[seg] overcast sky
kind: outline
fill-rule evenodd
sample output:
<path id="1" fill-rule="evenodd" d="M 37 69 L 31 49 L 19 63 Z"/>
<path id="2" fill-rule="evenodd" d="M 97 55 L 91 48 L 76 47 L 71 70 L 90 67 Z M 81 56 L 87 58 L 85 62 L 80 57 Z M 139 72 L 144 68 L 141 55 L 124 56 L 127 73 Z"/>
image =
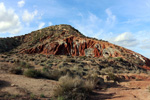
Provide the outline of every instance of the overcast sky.
<path id="1" fill-rule="evenodd" d="M 125 47 L 141 54 L 149 58 L 150 58 L 150 0 L 0 0 L 0 37 L 8 37 L 26 34 L 32 31 L 40 29 L 48 26 L 62 24 L 67 24 L 71 25 L 77 29 L 82 33 L 87 36 L 92 37 L 97 37 L 95 38 L 106 40 L 112 43 Z"/>

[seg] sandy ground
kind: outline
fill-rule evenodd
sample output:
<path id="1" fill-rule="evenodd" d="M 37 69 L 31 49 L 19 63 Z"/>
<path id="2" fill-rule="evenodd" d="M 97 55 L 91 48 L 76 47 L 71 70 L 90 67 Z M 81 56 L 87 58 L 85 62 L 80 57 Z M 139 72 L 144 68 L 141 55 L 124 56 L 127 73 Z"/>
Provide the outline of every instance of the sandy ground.
<path id="1" fill-rule="evenodd" d="M 112 86 L 113 87 L 108 88 L 105 90 L 96 90 L 94 91 L 96 95 L 94 97 L 93 95 L 93 100 L 150 100 L 150 90 L 148 89 L 150 85 L 150 81 L 149 80 L 137 81 L 133 80 L 131 81 L 121 82 L 120 84 Z"/>
<path id="2" fill-rule="evenodd" d="M 54 87 L 57 83 L 56 82 L 52 80 L 40 79 L 35 79 L 26 77 L 21 75 L 5 74 L 0 74 L 0 79 L 2 86 L 0 87 L 0 91 L 5 92 L 7 92 L 11 94 L 22 95 L 29 94 L 33 93 L 32 94 L 40 96 L 42 94 L 43 94 L 47 97 L 48 97 L 52 96 L 52 92 L 54 88 Z"/>
<path id="3" fill-rule="evenodd" d="M 21 75 L 5 74 L 0 74 L 0 77 L 1 83 L 3 86 L 4 87 L 0 87 L 0 91 L 4 92 L 8 92 L 11 94 L 24 95 L 29 93 L 33 93 L 35 95 L 39 96 L 42 94 L 43 94 L 47 97 L 51 97 L 54 88 L 57 83 L 56 81 L 43 79 L 35 79 L 26 77 Z M 150 100 L 150 92 L 148 88 L 150 85 L 150 80 L 144 80 L 140 81 L 130 80 L 132 81 L 128 81 L 122 82 L 116 85 L 111 85 L 111 87 L 106 89 L 107 90 L 94 90 L 95 93 L 93 97 L 93 100 Z"/>

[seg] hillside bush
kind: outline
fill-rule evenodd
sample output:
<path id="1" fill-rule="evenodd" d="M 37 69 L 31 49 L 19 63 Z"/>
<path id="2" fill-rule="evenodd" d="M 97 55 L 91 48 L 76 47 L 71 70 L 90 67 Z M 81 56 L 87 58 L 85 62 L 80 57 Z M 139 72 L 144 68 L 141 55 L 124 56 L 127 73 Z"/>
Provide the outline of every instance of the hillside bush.
<path id="1" fill-rule="evenodd" d="M 113 80 L 111 81 L 117 82 L 118 80 L 117 76 L 113 73 L 108 73 L 108 80 Z"/>
<path id="2" fill-rule="evenodd" d="M 17 60 L 16 62 L 15 60 L 15 64 L 20 67 L 25 68 L 29 68 L 27 69 L 32 68 L 34 67 L 30 65 L 32 64 L 26 62 Z"/>
<path id="3" fill-rule="evenodd" d="M 107 68 L 102 68 L 104 69 L 100 70 L 101 74 L 102 74 L 114 73 L 114 68 L 112 67 L 105 67 Z"/>
<path id="4" fill-rule="evenodd" d="M 30 69 L 26 70 L 23 74 L 28 77 L 37 78 L 43 77 L 42 76 L 42 75 L 40 71 L 33 69 Z"/>
<path id="5" fill-rule="evenodd" d="M 93 81 L 95 84 L 96 85 L 100 85 L 104 83 L 104 79 L 100 77 L 98 77 L 98 73 L 93 71 L 89 71 L 87 74 L 86 79 Z"/>
<path id="6" fill-rule="evenodd" d="M 23 71 L 21 67 L 13 67 L 8 71 L 13 74 L 18 74 L 19 75 L 23 74 Z"/>
<path id="7" fill-rule="evenodd" d="M 50 69 L 52 70 L 49 69 L 44 67 L 42 71 L 42 75 L 45 79 L 46 78 L 54 80 L 58 80 L 62 75 L 62 72 L 60 70 L 52 69 L 54 70 Z"/>
<path id="8" fill-rule="evenodd" d="M 87 100 L 87 99 L 89 95 L 95 87 L 95 85 L 94 81 L 89 80 L 85 80 L 79 77 L 80 76 L 72 77 L 68 76 L 70 75 L 66 75 L 61 77 L 60 76 L 59 82 L 59 86 L 57 86 L 54 92 L 54 96 L 59 97 L 63 97 L 64 100 Z"/>

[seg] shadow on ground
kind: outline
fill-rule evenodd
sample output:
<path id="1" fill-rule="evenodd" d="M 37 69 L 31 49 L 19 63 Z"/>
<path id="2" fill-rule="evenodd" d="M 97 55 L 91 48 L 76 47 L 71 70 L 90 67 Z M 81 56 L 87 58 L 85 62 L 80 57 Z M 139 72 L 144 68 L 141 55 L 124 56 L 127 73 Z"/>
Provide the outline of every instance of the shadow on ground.
<path id="1" fill-rule="evenodd" d="M 5 87 L 11 86 L 12 85 L 8 82 L 3 80 L 0 80 L 0 89 L 4 88 Z"/>
<path id="2" fill-rule="evenodd" d="M 100 93 L 93 93 L 90 99 L 91 100 L 103 100 L 108 99 L 119 98 L 123 96 L 118 96 L 112 97 L 116 94 L 114 93 L 110 93 L 106 94 Z"/>
<path id="3" fill-rule="evenodd" d="M 99 86 L 95 89 L 91 95 L 92 96 L 88 99 L 91 100 L 103 100 L 116 98 L 120 98 L 123 96 L 116 96 L 115 97 L 113 96 L 117 94 L 115 93 L 103 93 L 105 92 L 107 91 L 107 88 L 114 88 L 118 87 L 118 88 L 122 86 L 120 85 L 115 83 L 109 82 L 108 82 L 103 85 Z M 104 92 L 102 93 L 100 92 Z"/>

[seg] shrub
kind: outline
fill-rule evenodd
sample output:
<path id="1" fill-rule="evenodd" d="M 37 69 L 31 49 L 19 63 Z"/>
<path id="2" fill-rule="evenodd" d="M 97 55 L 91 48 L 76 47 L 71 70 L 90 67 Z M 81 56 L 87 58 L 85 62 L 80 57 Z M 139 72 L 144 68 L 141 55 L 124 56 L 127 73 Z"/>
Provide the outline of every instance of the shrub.
<path id="1" fill-rule="evenodd" d="M 100 74 L 104 74 L 113 73 L 114 72 L 114 68 L 112 67 L 105 67 L 107 68 L 103 68 L 100 72 L 102 73 Z"/>
<path id="2" fill-rule="evenodd" d="M 16 61 L 16 65 L 17 65 L 24 68 L 32 68 L 34 67 L 30 65 L 30 64 L 23 61 Z"/>
<path id="3" fill-rule="evenodd" d="M 22 61 L 18 64 L 21 66 L 25 66 L 26 64 L 27 63 Z"/>
<path id="4" fill-rule="evenodd" d="M 76 60 L 72 58 L 68 58 L 64 60 L 67 62 L 70 62 L 75 63 L 76 61 Z"/>
<path id="5" fill-rule="evenodd" d="M 142 73 L 141 72 L 139 69 L 135 72 L 138 74 Z"/>
<path id="6" fill-rule="evenodd" d="M 32 66 L 28 63 L 27 62 L 24 66 L 26 67 L 24 68 L 33 68 L 33 66 Z"/>
<path id="7" fill-rule="evenodd" d="M 24 75 L 28 77 L 37 78 L 42 77 L 42 75 L 40 71 L 33 69 L 29 69 L 25 71 L 24 74 Z"/>
<path id="8" fill-rule="evenodd" d="M 87 75 L 87 80 L 90 80 L 94 82 L 96 86 L 97 85 L 100 85 L 104 83 L 104 79 L 100 77 L 98 77 L 98 73 L 91 71 L 93 72 L 89 72 Z"/>
<path id="9" fill-rule="evenodd" d="M 21 67 L 14 67 L 10 69 L 9 72 L 13 74 L 17 74 L 20 75 L 24 72 L 23 71 Z"/>
<path id="10" fill-rule="evenodd" d="M 42 76 L 46 78 L 54 80 L 58 80 L 62 75 L 62 72 L 59 70 L 53 69 L 55 70 L 50 70 L 47 68 L 43 68 Z"/>
<path id="11" fill-rule="evenodd" d="M 123 58 L 121 57 L 116 57 L 115 59 L 119 61 L 123 61 Z"/>
<path id="12" fill-rule="evenodd" d="M 30 98 L 33 99 L 35 99 L 35 95 L 34 94 L 30 94 Z"/>
<path id="13" fill-rule="evenodd" d="M 65 100 L 63 96 L 59 96 L 58 98 L 57 96 L 57 100 Z"/>
<path id="14" fill-rule="evenodd" d="M 82 60 L 84 60 L 88 57 L 84 56 L 80 56 L 81 61 Z"/>
<path id="15" fill-rule="evenodd" d="M 73 75 L 75 75 L 82 76 L 86 74 L 87 73 L 83 72 L 83 68 L 78 66 L 79 65 L 75 65 L 75 66 L 71 68 L 71 71 Z"/>
<path id="16" fill-rule="evenodd" d="M 45 95 L 43 94 L 40 95 L 41 98 L 45 98 Z"/>
<path id="17" fill-rule="evenodd" d="M 38 65 L 40 63 L 38 61 L 34 61 L 35 65 Z"/>
<path id="18" fill-rule="evenodd" d="M 49 71 L 50 70 L 46 67 L 43 67 L 42 71 L 45 72 Z"/>
<path id="19" fill-rule="evenodd" d="M 146 72 L 150 77 L 150 71 L 148 70 Z"/>
<path id="20" fill-rule="evenodd" d="M 64 100 L 86 100 L 89 95 L 95 87 L 95 85 L 94 81 L 89 80 L 85 80 L 81 78 L 78 76 L 74 77 L 74 78 L 67 75 L 60 77 L 59 82 L 59 86 L 57 86 L 54 92 L 54 96 L 59 97 L 63 97 Z"/>
<path id="21" fill-rule="evenodd" d="M 54 65 L 50 63 L 51 64 L 46 65 L 49 67 L 52 67 Z"/>
<path id="22" fill-rule="evenodd" d="M 112 73 L 108 73 L 108 80 L 113 80 L 114 82 L 118 81 L 118 79 L 116 75 Z"/>
<path id="23" fill-rule="evenodd" d="M 35 58 L 31 58 L 28 60 L 32 61 L 35 61 Z"/>
<path id="24" fill-rule="evenodd" d="M 150 93 L 150 86 L 147 87 L 149 88 L 147 88 Z"/>

